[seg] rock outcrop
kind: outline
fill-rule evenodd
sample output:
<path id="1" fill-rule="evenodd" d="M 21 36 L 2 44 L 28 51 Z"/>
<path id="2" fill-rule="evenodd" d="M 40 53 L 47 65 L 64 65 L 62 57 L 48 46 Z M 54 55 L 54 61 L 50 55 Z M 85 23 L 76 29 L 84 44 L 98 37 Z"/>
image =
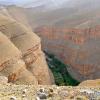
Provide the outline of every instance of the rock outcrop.
<path id="1" fill-rule="evenodd" d="M 54 54 L 63 61 L 70 66 L 68 69 L 71 75 L 78 80 L 81 81 L 89 79 L 96 79 L 100 78 L 100 72 L 99 74 L 100 68 L 100 54 L 99 56 L 100 50 L 100 26 L 93 27 L 88 29 L 71 29 L 55 27 L 45 26 L 43 26 L 38 28 L 34 31 L 42 38 L 42 41 L 43 49 Z"/>
<path id="2" fill-rule="evenodd" d="M 8 17 L 1 15 L 0 16 L 0 31 L 8 37 L 12 42 L 22 53 L 22 59 L 24 60 L 27 67 L 26 68 L 33 73 L 33 76 L 35 76 L 37 81 L 38 81 L 38 84 L 52 84 L 51 79 L 49 74 L 49 70 L 47 64 L 45 60 L 45 56 L 43 52 L 41 50 L 41 42 L 40 38 L 31 31 L 29 30 L 25 27 L 19 23 L 18 23 L 14 20 Z M 27 74 L 27 73 L 26 71 L 26 76 L 31 76 Z M 14 77 L 14 74 L 13 73 L 13 77 L 9 77 L 12 78 Z M 10 54 L 14 56 L 12 53 Z M 20 64 L 20 62 L 17 63 Z M 23 65 L 24 64 L 20 65 L 23 66 Z M 22 73 L 25 74 L 25 72 Z M 16 64 L 15 66 L 17 66 Z M 16 70 L 15 68 L 14 70 Z"/>
<path id="3" fill-rule="evenodd" d="M 17 83 L 17 84 L 20 83 L 20 85 L 23 81 L 24 84 L 28 83 L 33 84 L 37 84 L 37 82 L 35 78 L 32 74 L 32 73 L 29 72 L 26 68 L 26 66 L 23 60 L 22 61 L 22 57 L 21 53 L 13 44 L 6 36 L 1 33 L 0 34 L 0 76 L 3 76 L 8 77 L 8 82 Z"/>

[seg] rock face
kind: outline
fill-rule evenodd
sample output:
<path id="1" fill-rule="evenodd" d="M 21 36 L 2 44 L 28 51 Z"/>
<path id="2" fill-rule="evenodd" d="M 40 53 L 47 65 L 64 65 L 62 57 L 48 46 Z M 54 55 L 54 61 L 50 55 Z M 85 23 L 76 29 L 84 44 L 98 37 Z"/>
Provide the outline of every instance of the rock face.
<path id="1" fill-rule="evenodd" d="M 69 68 L 68 69 L 71 75 L 78 80 L 81 81 L 89 79 L 95 79 L 100 78 L 100 72 L 99 74 L 100 68 L 100 54 L 99 56 L 100 50 L 100 26 L 96 26 L 92 28 L 86 29 L 71 29 L 55 27 L 52 28 L 52 27 L 43 26 L 38 28 L 34 31 L 41 37 L 42 37 L 43 43 L 42 41 L 43 49 L 54 54 L 63 61 L 71 67 Z"/>
<path id="2" fill-rule="evenodd" d="M 28 70 L 32 72 L 33 75 L 36 79 L 39 85 L 40 84 L 50 84 L 52 83 L 51 80 L 49 73 L 49 70 L 47 64 L 45 60 L 45 56 L 43 52 L 41 50 L 41 41 L 39 37 L 22 25 L 18 23 L 14 20 L 10 18 L 6 17 L 2 15 L 0 15 L 0 31 L 7 36 L 18 49 L 17 49 L 20 54 L 19 49 L 22 53 L 22 58 L 24 61 L 24 62 L 21 60 L 18 60 L 18 63 L 15 61 L 17 64 L 14 64 L 14 66 L 13 70 L 16 70 L 16 68 L 21 67 L 19 68 L 24 67 L 22 68 L 24 69 L 19 71 L 21 72 L 21 73 L 26 75 L 25 77 L 29 77 L 30 80 L 31 77 L 28 76 L 32 76 L 31 75 L 27 73 L 28 71 Z M 11 51 L 11 55 L 9 52 L 8 59 L 10 55 L 13 59 L 14 55 L 15 54 L 16 54 L 15 56 L 18 55 L 12 48 L 9 49 L 12 50 L 14 51 Z M 15 76 L 14 72 L 13 74 L 12 72 L 13 76 L 11 75 L 10 74 L 9 79 L 13 79 Z M 1 58 L 3 59 L 3 60 L 7 60 L 4 58 L 4 59 L 2 58 L 3 56 L 2 54 L 2 57 L 0 57 Z M 3 54 L 2 52 L 1 51 L 4 51 L 2 50 L 1 49 L 0 53 Z M 22 66 L 18 66 L 19 63 Z M 4 49 L 6 50 L 10 51 L 8 49 Z M 26 72 L 24 71 L 23 70 L 25 69 L 26 70 Z M 26 69 L 25 67 L 25 63 L 26 65 Z M 5 56 L 6 56 L 6 54 L 4 55 Z M 13 55 L 13 53 L 14 52 L 14 53 Z M 4 64 L 4 61 L 3 62 Z M 1 63 L 2 65 L 2 62 Z"/>
<path id="3" fill-rule="evenodd" d="M 26 71 L 26 66 L 23 60 L 22 59 L 21 53 L 11 42 L 6 36 L 1 33 L 0 34 L 0 75 L 7 77 L 8 77 L 8 82 L 17 83 L 15 82 L 20 83 L 21 83 L 22 80 L 25 85 L 28 81 L 29 82 L 33 84 L 36 84 L 36 80 L 32 74 L 27 70 Z M 27 76 L 26 74 L 27 72 Z"/>

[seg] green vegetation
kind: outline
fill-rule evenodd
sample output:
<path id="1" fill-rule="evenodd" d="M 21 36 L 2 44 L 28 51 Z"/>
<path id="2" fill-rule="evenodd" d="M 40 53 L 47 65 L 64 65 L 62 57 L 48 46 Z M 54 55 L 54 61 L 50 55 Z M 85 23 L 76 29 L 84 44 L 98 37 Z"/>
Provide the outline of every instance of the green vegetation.
<path id="1" fill-rule="evenodd" d="M 56 58 L 53 54 L 50 54 L 46 52 L 45 53 L 47 57 L 47 61 L 50 68 L 54 76 L 56 84 L 60 86 L 65 85 L 75 86 L 79 84 L 79 82 L 72 77 L 67 70 L 68 69 L 66 68 L 70 66 L 66 65 Z"/>

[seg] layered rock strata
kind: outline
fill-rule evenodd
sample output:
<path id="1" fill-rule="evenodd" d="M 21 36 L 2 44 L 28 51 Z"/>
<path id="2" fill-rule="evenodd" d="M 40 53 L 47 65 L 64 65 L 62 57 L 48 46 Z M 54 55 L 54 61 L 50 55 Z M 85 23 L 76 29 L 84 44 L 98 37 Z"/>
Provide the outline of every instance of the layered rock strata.
<path id="1" fill-rule="evenodd" d="M 8 37 L 12 42 L 22 53 L 22 57 L 25 62 L 26 66 L 27 64 L 27 69 L 33 73 L 33 74 L 36 78 L 38 82 L 38 84 L 52 84 L 51 79 L 49 74 L 49 70 L 47 64 L 45 60 L 45 56 L 43 52 L 41 50 L 41 42 L 40 38 L 31 31 L 29 30 L 21 24 L 16 22 L 16 21 L 8 17 L 6 17 L 2 15 L 0 15 L 0 31 Z"/>
<path id="2" fill-rule="evenodd" d="M 22 59 L 22 55 L 21 53 L 13 44 L 6 36 L 1 33 L 0 34 L 0 76 L 4 76 L 8 78 L 8 82 L 9 82 L 20 84 L 18 83 L 22 84 L 22 82 L 25 84 L 29 83 L 32 84 L 37 84 L 37 82 L 35 78 L 32 74 L 32 73 L 29 72 L 26 68 L 26 66 L 23 60 Z"/>
<path id="3" fill-rule="evenodd" d="M 81 81 L 89 79 L 96 79 L 100 78 L 100 45 L 100 26 L 97 26 L 85 29 L 71 29 L 55 27 L 45 26 L 43 26 L 38 28 L 34 31 L 42 38 L 42 41 L 43 49 L 49 52 L 50 52 L 55 55 L 60 59 L 70 66 L 68 69 L 71 75 L 78 80 Z"/>

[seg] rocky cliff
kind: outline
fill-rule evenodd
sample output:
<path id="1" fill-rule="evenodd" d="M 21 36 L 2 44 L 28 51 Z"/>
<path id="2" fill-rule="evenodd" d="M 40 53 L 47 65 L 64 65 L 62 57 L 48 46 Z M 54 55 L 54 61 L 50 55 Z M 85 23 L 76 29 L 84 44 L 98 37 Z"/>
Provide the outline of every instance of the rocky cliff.
<path id="1" fill-rule="evenodd" d="M 25 76 L 26 77 L 30 79 L 36 79 L 37 83 L 40 84 L 52 84 L 51 79 L 49 74 L 49 70 L 47 64 L 45 60 L 45 56 L 41 49 L 41 41 L 39 37 L 31 31 L 29 30 L 25 27 L 19 23 L 16 22 L 16 21 L 9 17 L 3 16 L 5 15 L 0 15 L 0 31 L 10 39 L 12 43 L 11 44 L 11 45 L 15 45 L 15 49 L 16 48 L 17 48 L 17 53 L 18 52 L 21 52 L 22 56 L 22 58 L 20 58 L 24 61 L 18 61 L 18 64 L 16 64 L 10 68 L 13 68 L 13 70 L 17 71 L 16 69 L 22 69 L 20 70 Z M 7 42 L 5 46 L 4 44 L 4 48 L 5 49 L 3 51 L 2 45 L 0 45 L 2 50 L 0 50 L 0 54 L 2 54 L 2 56 L 0 56 L 1 61 L 1 70 L 3 66 L 2 64 L 9 60 L 11 58 L 9 57 L 13 58 L 13 57 L 18 55 L 19 58 L 19 56 L 16 52 L 15 50 L 13 50 L 14 47 L 10 48 L 9 45 L 7 45 Z M 10 79 L 12 79 L 14 76 L 15 75 L 12 70 L 12 72 L 6 71 L 10 73 L 5 76 L 7 76 Z M 3 71 L 5 71 L 6 66 L 3 67 L 5 67 Z M 8 53 L 5 51 L 4 51 L 5 50 L 9 51 L 8 52 Z M 6 57 L 9 58 L 9 59 L 5 59 Z M 12 73 L 13 75 L 13 76 L 9 74 Z M 13 60 L 11 64 L 15 63 L 13 62 Z M 9 63 L 8 66 L 10 66 Z M 19 63 L 20 65 L 20 66 L 18 65 Z M 33 78 L 31 77 L 32 75 L 33 77 Z M 6 47 L 7 46 L 8 46 L 8 48 Z M 17 63 L 16 60 L 15 62 Z M 2 74 L 2 69 L 1 72 Z M 27 73 L 29 72 L 30 74 Z M 2 38 L 1 36 L 0 38 Z M 4 39 L 3 41 L 5 41 Z M 6 74 L 6 72 L 4 73 Z M 23 80 L 22 82 L 24 82 Z M 29 81 L 28 83 L 30 83 Z M 2 41 L 1 42 L 2 44 Z M 3 61 L 4 60 L 6 61 Z"/>
<path id="2" fill-rule="evenodd" d="M 22 59 L 22 55 L 21 53 L 14 45 L 6 36 L 1 33 L 0 34 L 0 76 L 3 76 L 8 77 L 8 82 L 17 83 L 17 84 L 20 83 L 24 82 L 22 83 L 26 84 L 28 83 L 33 84 L 37 84 L 37 82 L 35 78 L 32 74 L 32 73 L 29 72 L 26 68 L 26 66 L 23 60 Z"/>
<path id="3" fill-rule="evenodd" d="M 99 52 L 100 54 L 100 26 L 97 26 L 85 29 L 79 29 L 71 28 L 71 29 L 55 27 L 45 26 L 43 26 L 38 28 L 34 31 L 42 38 L 43 49 L 54 54 L 60 59 L 70 66 L 68 69 L 70 73 L 75 78 L 80 81 L 90 79 L 95 79 L 100 78 L 99 75 L 100 77 L 99 69 L 100 71 L 100 60 L 99 62 L 100 57 Z"/>

